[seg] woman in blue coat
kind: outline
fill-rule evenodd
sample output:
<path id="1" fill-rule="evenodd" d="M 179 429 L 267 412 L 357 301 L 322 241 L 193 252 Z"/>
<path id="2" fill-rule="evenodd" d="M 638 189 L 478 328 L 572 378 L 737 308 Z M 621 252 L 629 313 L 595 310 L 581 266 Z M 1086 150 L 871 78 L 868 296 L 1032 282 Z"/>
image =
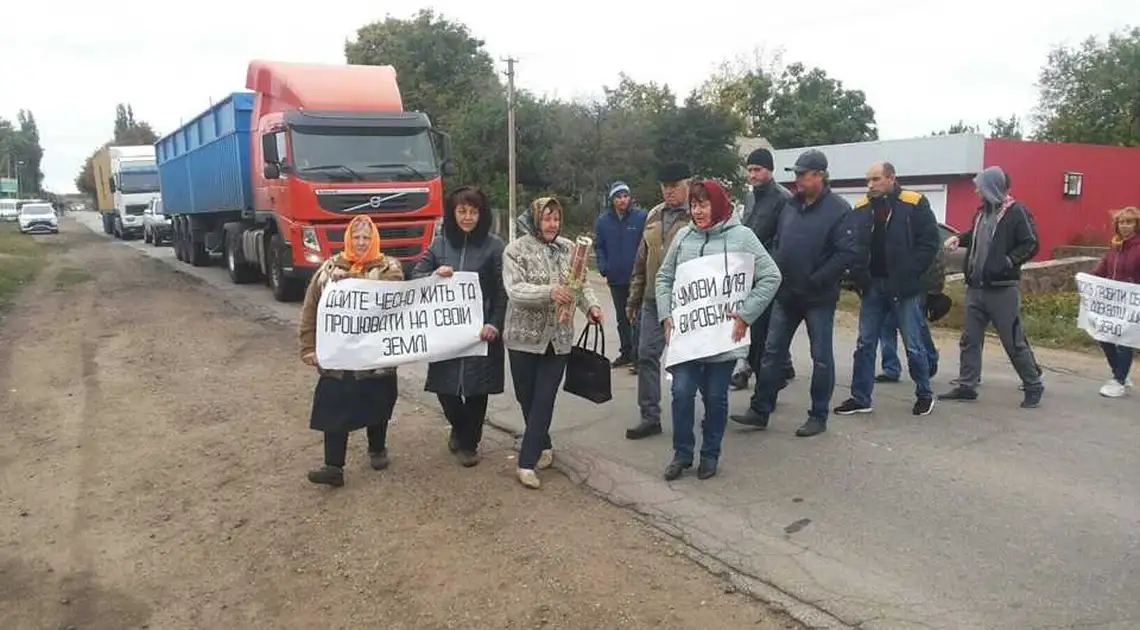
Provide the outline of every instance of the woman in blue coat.
<path id="1" fill-rule="evenodd" d="M 459 271 L 478 272 L 483 301 L 484 326 L 480 336 L 489 343 L 486 357 L 465 357 L 430 363 L 424 390 L 436 393 L 446 418 L 452 427 L 448 445 L 463 467 L 473 467 L 481 461 L 478 450 L 482 435 L 489 395 L 502 393 L 504 389 L 504 351 L 501 338 L 507 300 L 502 277 L 502 257 L 504 244 L 498 236 L 490 233 L 492 217 L 486 196 L 477 187 L 465 186 L 453 190 L 446 199 L 441 233 L 433 241 L 425 255 L 415 265 L 411 274 L 414 279 L 436 274 L 446 278 Z"/>

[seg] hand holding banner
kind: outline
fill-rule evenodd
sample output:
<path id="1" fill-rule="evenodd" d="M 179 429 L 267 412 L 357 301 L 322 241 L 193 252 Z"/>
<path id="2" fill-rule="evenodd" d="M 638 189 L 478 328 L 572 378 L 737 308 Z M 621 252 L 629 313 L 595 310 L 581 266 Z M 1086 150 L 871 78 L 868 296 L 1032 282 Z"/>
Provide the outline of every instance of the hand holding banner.
<path id="1" fill-rule="evenodd" d="M 1140 348 L 1140 285 L 1112 280 L 1078 272 L 1075 277 L 1081 299 L 1077 325 L 1098 341 L 1134 348 Z"/>
<path id="2" fill-rule="evenodd" d="M 697 359 L 715 356 L 750 344 L 749 336 L 745 335 L 740 341 L 733 341 L 734 319 L 729 316 L 738 312 L 752 288 L 755 269 L 755 257 L 747 252 L 709 255 L 684 262 L 676 267 L 672 297 L 672 325 L 667 348 L 666 367 Z"/>
<path id="3" fill-rule="evenodd" d="M 328 283 L 324 288 L 318 307 L 316 345 L 317 362 L 324 369 L 351 370 L 368 370 L 423 361 L 436 361 L 467 356 L 487 356 L 487 344 L 479 337 L 483 326 L 483 303 L 478 274 L 471 272 L 456 272 L 446 279 L 435 275 L 404 282 L 351 278 Z"/>

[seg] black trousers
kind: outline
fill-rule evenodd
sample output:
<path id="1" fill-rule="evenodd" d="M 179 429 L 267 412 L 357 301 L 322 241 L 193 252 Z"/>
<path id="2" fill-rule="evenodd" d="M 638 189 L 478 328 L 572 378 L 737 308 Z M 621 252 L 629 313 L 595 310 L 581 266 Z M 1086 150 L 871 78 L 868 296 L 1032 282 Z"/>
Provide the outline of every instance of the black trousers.
<path id="1" fill-rule="evenodd" d="M 324 432 L 324 441 L 325 465 L 343 468 L 346 462 L 347 448 L 349 437 L 348 433 Z M 377 453 L 386 449 L 386 436 L 387 424 L 366 427 L 369 453 Z"/>
<path id="2" fill-rule="evenodd" d="M 550 430 L 556 398 L 566 367 L 569 355 L 557 355 L 549 345 L 545 354 L 537 354 L 513 350 L 508 351 L 515 393 L 524 417 L 525 429 L 518 461 L 518 468 L 534 470 L 542 450 L 552 448 Z"/>
<path id="3" fill-rule="evenodd" d="M 444 416 L 452 427 L 452 431 L 458 443 L 459 450 L 469 452 L 477 451 L 482 436 L 488 401 L 488 395 L 461 396 L 448 394 L 437 394 Z"/>

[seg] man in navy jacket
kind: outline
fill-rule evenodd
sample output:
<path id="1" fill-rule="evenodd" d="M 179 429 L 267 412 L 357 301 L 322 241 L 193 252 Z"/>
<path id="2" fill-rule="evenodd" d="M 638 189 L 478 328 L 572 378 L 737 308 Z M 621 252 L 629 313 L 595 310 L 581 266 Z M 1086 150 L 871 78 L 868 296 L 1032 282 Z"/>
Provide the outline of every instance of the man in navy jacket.
<path id="1" fill-rule="evenodd" d="M 811 404 L 807 421 L 795 432 L 798 437 L 810 437 L 825 431 L 835 384 L 835 368 L 833 343 L 834 321 L 842 277 L 849 269 L 862 263 L 861 237 L 856 236 L 856 230 L 862 229 L 853 218 L 850 204 L 829 189 L 828 158 L 819 150 L 808 150 L 801 154 L 792 168 L 796 175 L 796 193 L 780 215 L 773 256 L 783 276 L 773 309 L 757 384 L 747 413 L 731 416 L 734 422 L 758 428 L 766 428 L 784 380 L 782 373 L 783 360 L 801 323 L 807 325 L 813 369 L 810 388 Z"/>
<path id="2" fill-rule="evenodd" d="M 612 185 L 608 194 L 609 210 L 598 217 L 595 226 L 596 261 L 600 274 L 607 279 L 615 309 L 620 341 L 620 354 L 612 363 L 612 367 L 631 366 L 635 364 L 637 347 L 637 329 L 629 320 L 626 313 L 630 281 L 647 215 L 645 210 L 633 205 L 630 188 L 624 182 L 618 181 Z"/>
<path id="3" fill-rule="evenodd" d="M 913 415 L 928 415 L 934 403 L 930 380 L 931 368 L 924 338 L 926 285 L 924 275 L 934 262 L 941 247 L 940 235 L 936 218 L 925 195 L 898 187 L 894 165 L 882 162 L 872 165 L 867 174 L 868 195 L 855 204 L 855 220 L 872 228 L 858 233 L 863 239 L 860 249 L 868 254 L 867 265 L 853 269 L 852 278 L 861 298 L 858 337 L 854 354 L 850 397 L 833 411 L 840 416 L 871 412 L 875 375 L 875 358 L 885 321 L 893 314 L 902 334 L 910 376 L 915 383 L 916 399 L 912 411 Z"/>

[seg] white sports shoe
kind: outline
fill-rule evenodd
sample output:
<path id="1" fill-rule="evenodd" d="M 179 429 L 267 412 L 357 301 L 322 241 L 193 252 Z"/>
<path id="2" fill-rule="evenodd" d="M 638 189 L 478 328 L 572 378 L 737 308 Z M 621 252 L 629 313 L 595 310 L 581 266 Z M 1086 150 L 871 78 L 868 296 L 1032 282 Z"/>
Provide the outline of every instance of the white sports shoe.
<path id="1" fill-rule="evenodd" d="M 1107 381 L 1100 389 L 1099 392 L 1101 396 L 1112 398 L 1117 398 L 1124 397 L 1128 392 L 1128 388 L 1126 384 L 1122 384 L 1114 379 Z"/>

